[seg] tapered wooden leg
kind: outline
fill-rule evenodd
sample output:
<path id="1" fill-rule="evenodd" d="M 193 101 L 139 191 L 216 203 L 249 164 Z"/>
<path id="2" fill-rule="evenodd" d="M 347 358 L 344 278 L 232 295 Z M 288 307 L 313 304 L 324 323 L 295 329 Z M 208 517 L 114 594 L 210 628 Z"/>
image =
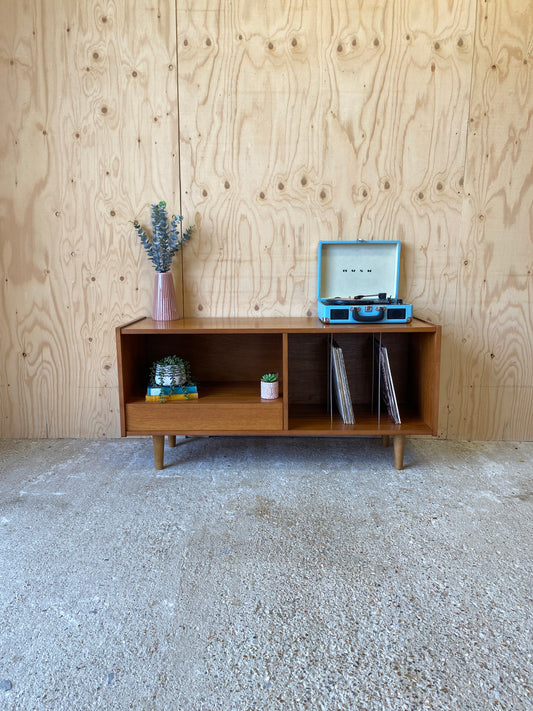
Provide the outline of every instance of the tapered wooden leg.
<path id="1" fill-rule="evenodd" d="M 394 435 L 394 453 L 395 467 L 398 471 L 403 469 L 403 463 L 405 443 L 405 435 Z"/>
<path id="2" fill-rule="evenodd" d="M 153 435 L 153 443 L 155 466 L 156 470 L 162 470 L 164 466 L 164 443 L 165 439 L 163 435 Z"/>
<path id="3" fill-rule="evenodd" d="M 382 435 L 382 444 L 384 447 L 388 447 L 390 444 L 390 436 L 388 435 Z"/>
<path id="4" fill-rule="evenodd" d="M 176 436 L 174 435 L 168 435 L 168 446 L 172 448 L 176 446 Z"/>

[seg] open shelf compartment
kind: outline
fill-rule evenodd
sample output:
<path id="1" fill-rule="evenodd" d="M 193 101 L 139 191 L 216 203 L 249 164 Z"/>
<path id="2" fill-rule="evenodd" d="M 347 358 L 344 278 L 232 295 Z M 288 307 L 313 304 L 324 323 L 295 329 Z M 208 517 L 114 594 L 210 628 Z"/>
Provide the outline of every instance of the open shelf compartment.
<path id="1" fill-rule="evenodd" d="M 156 430 L 188 433 L 194 431 L 283 430 L 283 373 L 282 335 L 274 333 L 255 334 L 227 333 L 208 334 L 202 333 L 157 333 L 153 334 L 123 333 L 119 336 L 123 395 L 123 433 L 149 434 Z M 198 399 L 175 402 L 144 402 L 151 363 L 171 353 L 190 361 L 193 379 L 198 386 Z M 260 396 L 260 377 L 267 372 L 279 372 L 281 398 L 275 401 L 263 401 Z"/>
<path id="2" fill-rule="evenodd" d="M 434 391 L 438 386 L 432 366 L 435 344 L 434 333 L 370 332 L 358 332 L 353 329 L 350 333 L 290 334 L 288 349 L 288 429 L 292 432 L 354 434 L 433 434 L 435 428 Z M 356 424 L 344 424 L 338 412 L 334 396 L 331 404 L 330 391 L 331 386 L 329 353 L 332 339 L 342 348 Z M 395 424 L 377 395 L 378 370 L 375 364 L 375 339 L 387 348 L 402 424 Z"/>

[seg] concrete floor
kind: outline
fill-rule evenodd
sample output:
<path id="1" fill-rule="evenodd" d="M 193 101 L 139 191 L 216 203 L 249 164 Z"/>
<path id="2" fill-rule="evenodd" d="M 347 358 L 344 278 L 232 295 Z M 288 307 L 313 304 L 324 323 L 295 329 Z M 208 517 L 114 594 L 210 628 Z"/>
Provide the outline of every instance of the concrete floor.
<path id="1" fill-rule="evenodd" d="M 151 440 L 0 440 L 0 708 L 6 711 L 124 709 L 169 711 L 264 710 L 533 709 L 532 584 L 533 443 L 474 443 L 408 439 L 403 472 L 394 470 L 392 449 L 384 449 L 379 440 L 257 438 L 179 439 L 177 448 L 165 450 L 166 469 L 154 471 Z"/>

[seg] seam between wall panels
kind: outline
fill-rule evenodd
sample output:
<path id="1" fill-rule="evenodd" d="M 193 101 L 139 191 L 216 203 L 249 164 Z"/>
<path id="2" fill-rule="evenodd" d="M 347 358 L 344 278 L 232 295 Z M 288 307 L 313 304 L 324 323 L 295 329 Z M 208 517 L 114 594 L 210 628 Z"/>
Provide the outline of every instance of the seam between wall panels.
<path id="1" fill-rule="evenodd" d="M 174 0 L 175 52 L 176 82 L 176 96 L 177 118 L 177 142 L 178 170 L 177 174 L 179 187 L 179 194 L 178 198 L 179 214 L 183 215 L 182 175 L 181 166 L 181 108 L 180 101 L 179 62 L 178 39 L 178 4 L 179 0 Z M 180 282 L 181 300 L 182 308 L 184 309 L 185 300 L 184 285 L 184 257 L 182 251 L 180 262 Z M 183 230 L 183 221 L 181 224 L 181 230 Z M 184 312 L 182 315 L 185 316 Z"/>

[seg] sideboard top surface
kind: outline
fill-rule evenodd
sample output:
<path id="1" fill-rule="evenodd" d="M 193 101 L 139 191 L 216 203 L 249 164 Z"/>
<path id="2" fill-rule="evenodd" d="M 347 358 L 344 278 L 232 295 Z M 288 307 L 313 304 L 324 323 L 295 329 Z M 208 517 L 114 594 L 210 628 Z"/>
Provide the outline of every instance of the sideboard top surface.
<path id="1" fill-rule="evenodd" d="M 211 318 L 185 318 L 173 321 L 155 321 L 150 318 L 143 318 L 120 327 L 121 333 L 125 335 L 132 334 L 156 334 L 160 333 L 171 334 L 200 332 L 207 333 L 227 332 L 240 333 L 252 332 L 261 333 L 309 333 L 318 332 L 341 333 L 351 332 L 355 333 L 376 332 L 436 332 L 440 327 L 428 322 L 415 318 L 409 323 L 401 324 L 382 324 L 378 322 L 369 324 L 325 324 L 315 317 L 303 317 L 231 318 Z"/>

